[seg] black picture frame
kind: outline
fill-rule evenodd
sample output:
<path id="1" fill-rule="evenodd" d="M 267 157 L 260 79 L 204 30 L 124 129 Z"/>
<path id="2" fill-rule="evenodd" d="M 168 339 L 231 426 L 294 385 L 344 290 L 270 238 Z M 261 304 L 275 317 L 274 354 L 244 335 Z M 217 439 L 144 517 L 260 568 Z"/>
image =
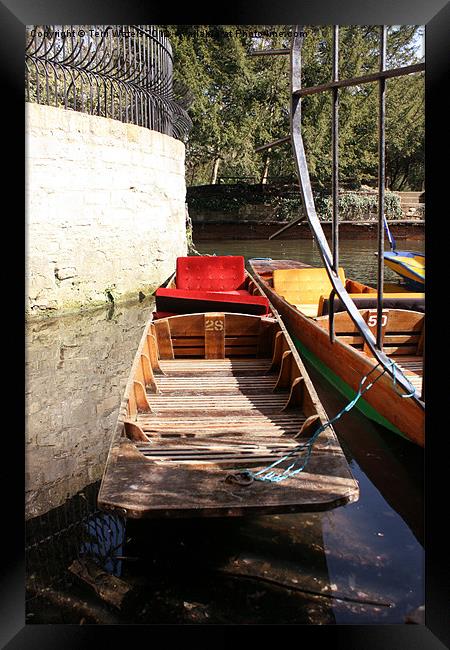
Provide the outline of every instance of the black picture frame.
<path id="1" fill-rule="evenodd" d="M 132 24 L 140 23 L 225 24 L 413 24 L 426 25 L 426 184 L 428 225 L 426 235 L 426 247 L 428 259 L 426 376 L 428 411 L 427 417 L 426 480 L 426 625 L 291 627 L 274 632 L 301 642 L 332 643 L 347 649 L 429 649 L 450 647 L 449 602 L 445 568 L 448 564 L 445 527 L 447 508 L 447 456 L 445 448 L 448 443 L 445 405 L 448 400 L 445 382 L 438 379 L 440 366 L 445 371 L 446 298 L 442 285 L 446 270 L 444 194 L 447 186 L 445 133 L 448 128 L 448 117 L 444 97 L 448 78 L 449 5 L 443 0 L 431 0 L 421 3 L 404 0 L 380 0 L 376 3 L 362 3 L 355 0 L 275 3 L 263 0 L 218 8 L 189 4 L 176 8 L 136 1 L 106 0 L 91 2 L 63 3 L 59 0 L 4 0 L 0 7 L 0 66 L 2 74 L 3 176 L 4 237 L 4 253 L 3 323 L 6 327 L 3 349 L 11 352 L 11 359 L 4 366 L 8 389 L 4 394 L 7 406 L 4 419 L 3 500 L 8 507 L 3 520 L 3 540 L 7 546 L 2 556 L 0 606 L 0 642 L 9 649 L 83 647 L 90 641 L 105 644 L 110 639 L 119 644 L 138 632 L 148 644 L 156 641 L 147 626 L 118 626 L 25 625 L 24 514 L 24 421 L 19 414 L 23 413 L 21 351 L 24 346 L 23 300 L 25 280 L 24 245 L 26 230 L 22 212 L 24 193 L 24 29 L 27 24 L 89 23 Z M 174 632 L 189 635 L 191 630 L 157 625 L 167 642 Z M 239 628 L 240 641 L 255 640 L 251 630 Z M 201 627 L 202 634 L 217 633 L 217 626 Z"/>

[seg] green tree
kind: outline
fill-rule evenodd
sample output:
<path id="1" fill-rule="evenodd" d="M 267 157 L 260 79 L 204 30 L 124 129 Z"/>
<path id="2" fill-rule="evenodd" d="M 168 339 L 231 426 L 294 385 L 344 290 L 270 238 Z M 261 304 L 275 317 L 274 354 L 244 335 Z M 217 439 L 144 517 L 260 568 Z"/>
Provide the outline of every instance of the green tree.
<path id="1" fill-rule="evenodd" d="M 248 55 L 255 49 L 289 47 L 290 38 L 280 33 L 286 32 L 286 26 L 247 25 L 241 29 L 234 26 L 215 26 L 214 35 L 208 37 L 202 34 L 213 29 L 208 26 L 166 26 L 174 51 L 176 80 L 191 91 L 193 99 L 190 111 L 193 127 L 187 145 L 187 180 L 190 185 L 216 182 L 218 176 L 250 177 L 261 182 L 271 176 L 285 176 L 296 179 L 290 143 L 256 154 L 256 147 L 289 134 L 289 76 L 288 57 L 256 57 Z M 389 79 L 387 85 L 386 134 L 387 138 L 386 171 L 391 189 L 420 189 L 423 173 L 424 120 L 423 115 L 423 76 L 413 75 L 406 78 Z M 378 83 L 340 90 L 339 128 L 340 132 L 340 182 L 356 188 L 362 184 L 377 185 Z M 311 180 L 319 189 L 329 189 L 331 176 L 331 92 L 306 96 L 302 101 L 302 128 Z M 340 29 L 339 77 L 357 76 L 376 71 L 379 65 L 379 26 L 347 26 Z M 302 52 L 302 86 L 311 86 L 326 82 L 331 78 L 332 60 L 332 26 L 306 26 Z M 420 29 L 415 26 L 389 27 L 387 65 L 392 68 L 418 62 L 416 41 Z M 253 35 L 265 30 L 275 34 Z"/>
<path id="2" fill-rule="evenodd" d="M 167 30 L 174 50 L 176 62 L 175 77 L 178 84 L 189 88 L 193 96 L 193 100 L 190 110 L 193 126 L 187 145 L 187 179 L 192 184 L 216 182 L 221 166 L 228 170 L 240 158 L 239 170 L 242 174 L 252 164 L 248 157 L 250 150 L 244 145 L 248 140 L 248 133 L 251 128 L 251 120 L 243 107 L 248 105 L 246 94 L 249 85 L 248 62 L 244 45 L 237 35 L 226 35 L 217 27 L 215 35 L 211 37 L 199 36 L 200 32 L 208 30 L 208 26 L 168 26 Z"/>
<path id="3" fill-rule="evenodd" d="M 424 118 L 424 75 L 420 74 L 397 79 L 395 84 L 390 87 L 387 96 L 386 162 L 386 171 L 390 190 L 421 190 L 424 182 L 424 141 L 425 137 Z"/>

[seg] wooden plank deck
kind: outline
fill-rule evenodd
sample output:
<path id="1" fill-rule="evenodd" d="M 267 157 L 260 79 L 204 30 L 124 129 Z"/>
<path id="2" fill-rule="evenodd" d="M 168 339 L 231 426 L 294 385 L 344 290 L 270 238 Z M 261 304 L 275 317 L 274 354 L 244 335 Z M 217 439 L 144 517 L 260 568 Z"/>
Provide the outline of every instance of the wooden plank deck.
<path id="1" fill-rule="evenodd" d="M 423 356 L 404 356 L 395 358 L 396 364 L 410 382 L 414 388 L 420 392 L 422 388 L 423 370 Z"/>
<path id="2" fill-rule="evenodd" d="M 227 435 L 236 440 L 237 450 L 242 443 L 238 440 L 241 436 L 262 437 L 280 435 L 296 435 L 306 418 L 299 411 L 281 412 L 289 397 L 289 389 L 280 389 L 274 392 L 278 377 L 277 371 L 266 374 L 271 364 L 271 359 L 251 359 L 238 362 L 224 359 L 200 362 L 200 367 L 209 366 L 203 369 L 204 375 L 199 377 L 199 361 L 163 361 L 160 365 L 166 376 L 160 377 L 158 383 L 161 393 L 156 396 L 148 392 L 152 413 L 138 415 L 138 423 L 144 431 L 166 437 L 208 438 Z M 231 364 L 235 374 L 230 374 Z"/>
<path id="3" fill-rule="evenodd" d="M 151 411 L 136 413 L 135 423 L 145 435 L 145 439 L 131 441 L 123 437 L 111 450 L 109 463 L 115 472 L 105 475 L 102 488 L 102 499 L 111 506 L 116 501 L 129 516 L 228 516 L 259 513 L 325 510 L 358 499 L 358 488 L 333 430 L 328 427 L 319 437 L 306 471 L 280 484 L 255 481 L 247 487 L 226 481 L 230 473 L 248 468 L 257 471 L 283 456 L 300 442 L 295 438 L 307 418 L 301 408 L 285 408 L 290 396 L 290 387 L 276 389 L 280 369 L 270 371 L 273 360 L 268 358 L 224 359 L 167 359 L 159 361 L 162 374 L 155 375 L 159 391 L 145 390 Z"/>

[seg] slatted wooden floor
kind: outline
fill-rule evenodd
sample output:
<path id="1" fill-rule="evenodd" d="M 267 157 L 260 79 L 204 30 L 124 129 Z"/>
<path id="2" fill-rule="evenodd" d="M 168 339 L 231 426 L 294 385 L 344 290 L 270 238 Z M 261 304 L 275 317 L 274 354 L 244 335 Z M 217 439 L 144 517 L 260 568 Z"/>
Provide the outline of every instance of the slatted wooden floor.
<path id="1" fill-rule="evenodd" d="M 245 469 L 263 469 L 298 445 L 300 439 L 295 437 L 305 425 L 301 441 L 307 440 L 312 433 L 307 424 L 326 417 L 306 375 L 299 377 L 300 367 L 294 364 L 294 355 L 281 347 L 271 358 L 188 358 L 160 359 L 154 373 L 154 383 L 148 382 L 137 409 L 124 417 L 125 436 L 118 427 L 117 436 L 111 447 L 98 499 L 100 508 L 130 517 L 166 517 L 233 516 L 255 514 L 327 510 L 358 499 L 358 487 L 333 429 L 328 427 L 319 435 L 305 471 L 279 484 L 254 481 L 249 485 L 241 485 L 229 480 L 230 475 Z M 280 357 L 271 371 L 275 354 Z M 277 389 L 278 382 L 287 388 Z"/>
<path id="2" fill-rule="evenodd" d="M 404 374 L 413 387 L 420 393 L 422 388 L 423 368 L 423 360 L 422 356 L 401 356 L 395 358 L 396 364 Z"/>
<path id="3" fill-rule="evenodd" d="M 161 361 L 161 368 L 165 375 L 157 377 L 160 394 L 146 393 L 153 412 L 139 415 L 137 422 L 149 439 L 149 443 L 137 443 L 137 447 L 146 457 L 163 461 L 210 463 L 234 466 L 243 464 L 271 462 L 297 444 L 293 438 L 300 430 L 306 418 L 298 409 L 282 412 L 290 394 L 287 389 L 274 392 L 278 376 L 277 372 L 268 373 L 271 363 L 271 359 L 229 360 L 177 360 Z M 181 439 L 175 446 L 173 438 Z"/>

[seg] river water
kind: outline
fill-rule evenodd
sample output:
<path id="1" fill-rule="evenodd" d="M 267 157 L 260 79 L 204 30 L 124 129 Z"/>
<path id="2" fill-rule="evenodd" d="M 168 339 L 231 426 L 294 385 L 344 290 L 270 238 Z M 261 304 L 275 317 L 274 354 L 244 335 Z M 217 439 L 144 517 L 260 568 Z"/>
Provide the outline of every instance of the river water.
<path id="1" fill-rule="evenodd" d="M 274 240 L 259 240 L 200 241 L 197 245 L 197 250 L 201 253 L 232 254 L 241 254 L 247 258 L 254 257 L 271 257 L 275 259 L 299 259 L 314 266 L 322 266 L 319 250 L 316 244 L 308 239 Z M 341 239 L 339 243 L 339 265 L 345 269 L 346 277 L 375 286 L 377 278 L 377 239 Z M 397 249 L 409 250 L 424 252 L 424 240 L 405 240 L 397 243 Z M 398 282 L 398 277 L 390 268 L 385 267 L 384 274 L 386 282 Z"/>
<path id="2" fill-rule="evenodd" d="M 139 593 L 139 605 L 116 613 L 121 622 L 138 623 L 403 623 L 408 614 L 424 603 L 423 501 L 423 450 L 368 420 L 354 409 L 334 425 L 360 489 L 360 501 L 325 513 L 177 522 L 130 522 L 121 530 L 121 558 L 114 570 Z M 27 575 L 53 587 L 85 600 L 90 589 L 81 587 L 67 569 L 73 560 L 87 551 L 99 553 L 99 544 L 90 544 L 75 531 L 93 516 L 98 526 L 95 498 L 131 362 L 144 325 L 153 307 L 152 299 L 73 316 L 27 324 L 26 365 L 27 419 L 26 448 Z M 250 257 L 296 258 L 320 266 L 317 248 L 308 240 L 266 241 L 198 241 L 197 248 L 201 253 L 238 254 Z M 340 262 L 349 277 L 373 284 L 376 277 L 376 240 L 341 240 Z M 52 608 L 32 591 L 27 604 L 28 623 L 79 622 L 76 615 L 61 607 Z M 309 371 L 330 419 L 345 405 L 344 401 L 309 367 Z M 403 242 L 401 248 L 422 251 L 423 241 Z M 396 281 L 396 275 L 387 270 L 386 281 Z"/>

